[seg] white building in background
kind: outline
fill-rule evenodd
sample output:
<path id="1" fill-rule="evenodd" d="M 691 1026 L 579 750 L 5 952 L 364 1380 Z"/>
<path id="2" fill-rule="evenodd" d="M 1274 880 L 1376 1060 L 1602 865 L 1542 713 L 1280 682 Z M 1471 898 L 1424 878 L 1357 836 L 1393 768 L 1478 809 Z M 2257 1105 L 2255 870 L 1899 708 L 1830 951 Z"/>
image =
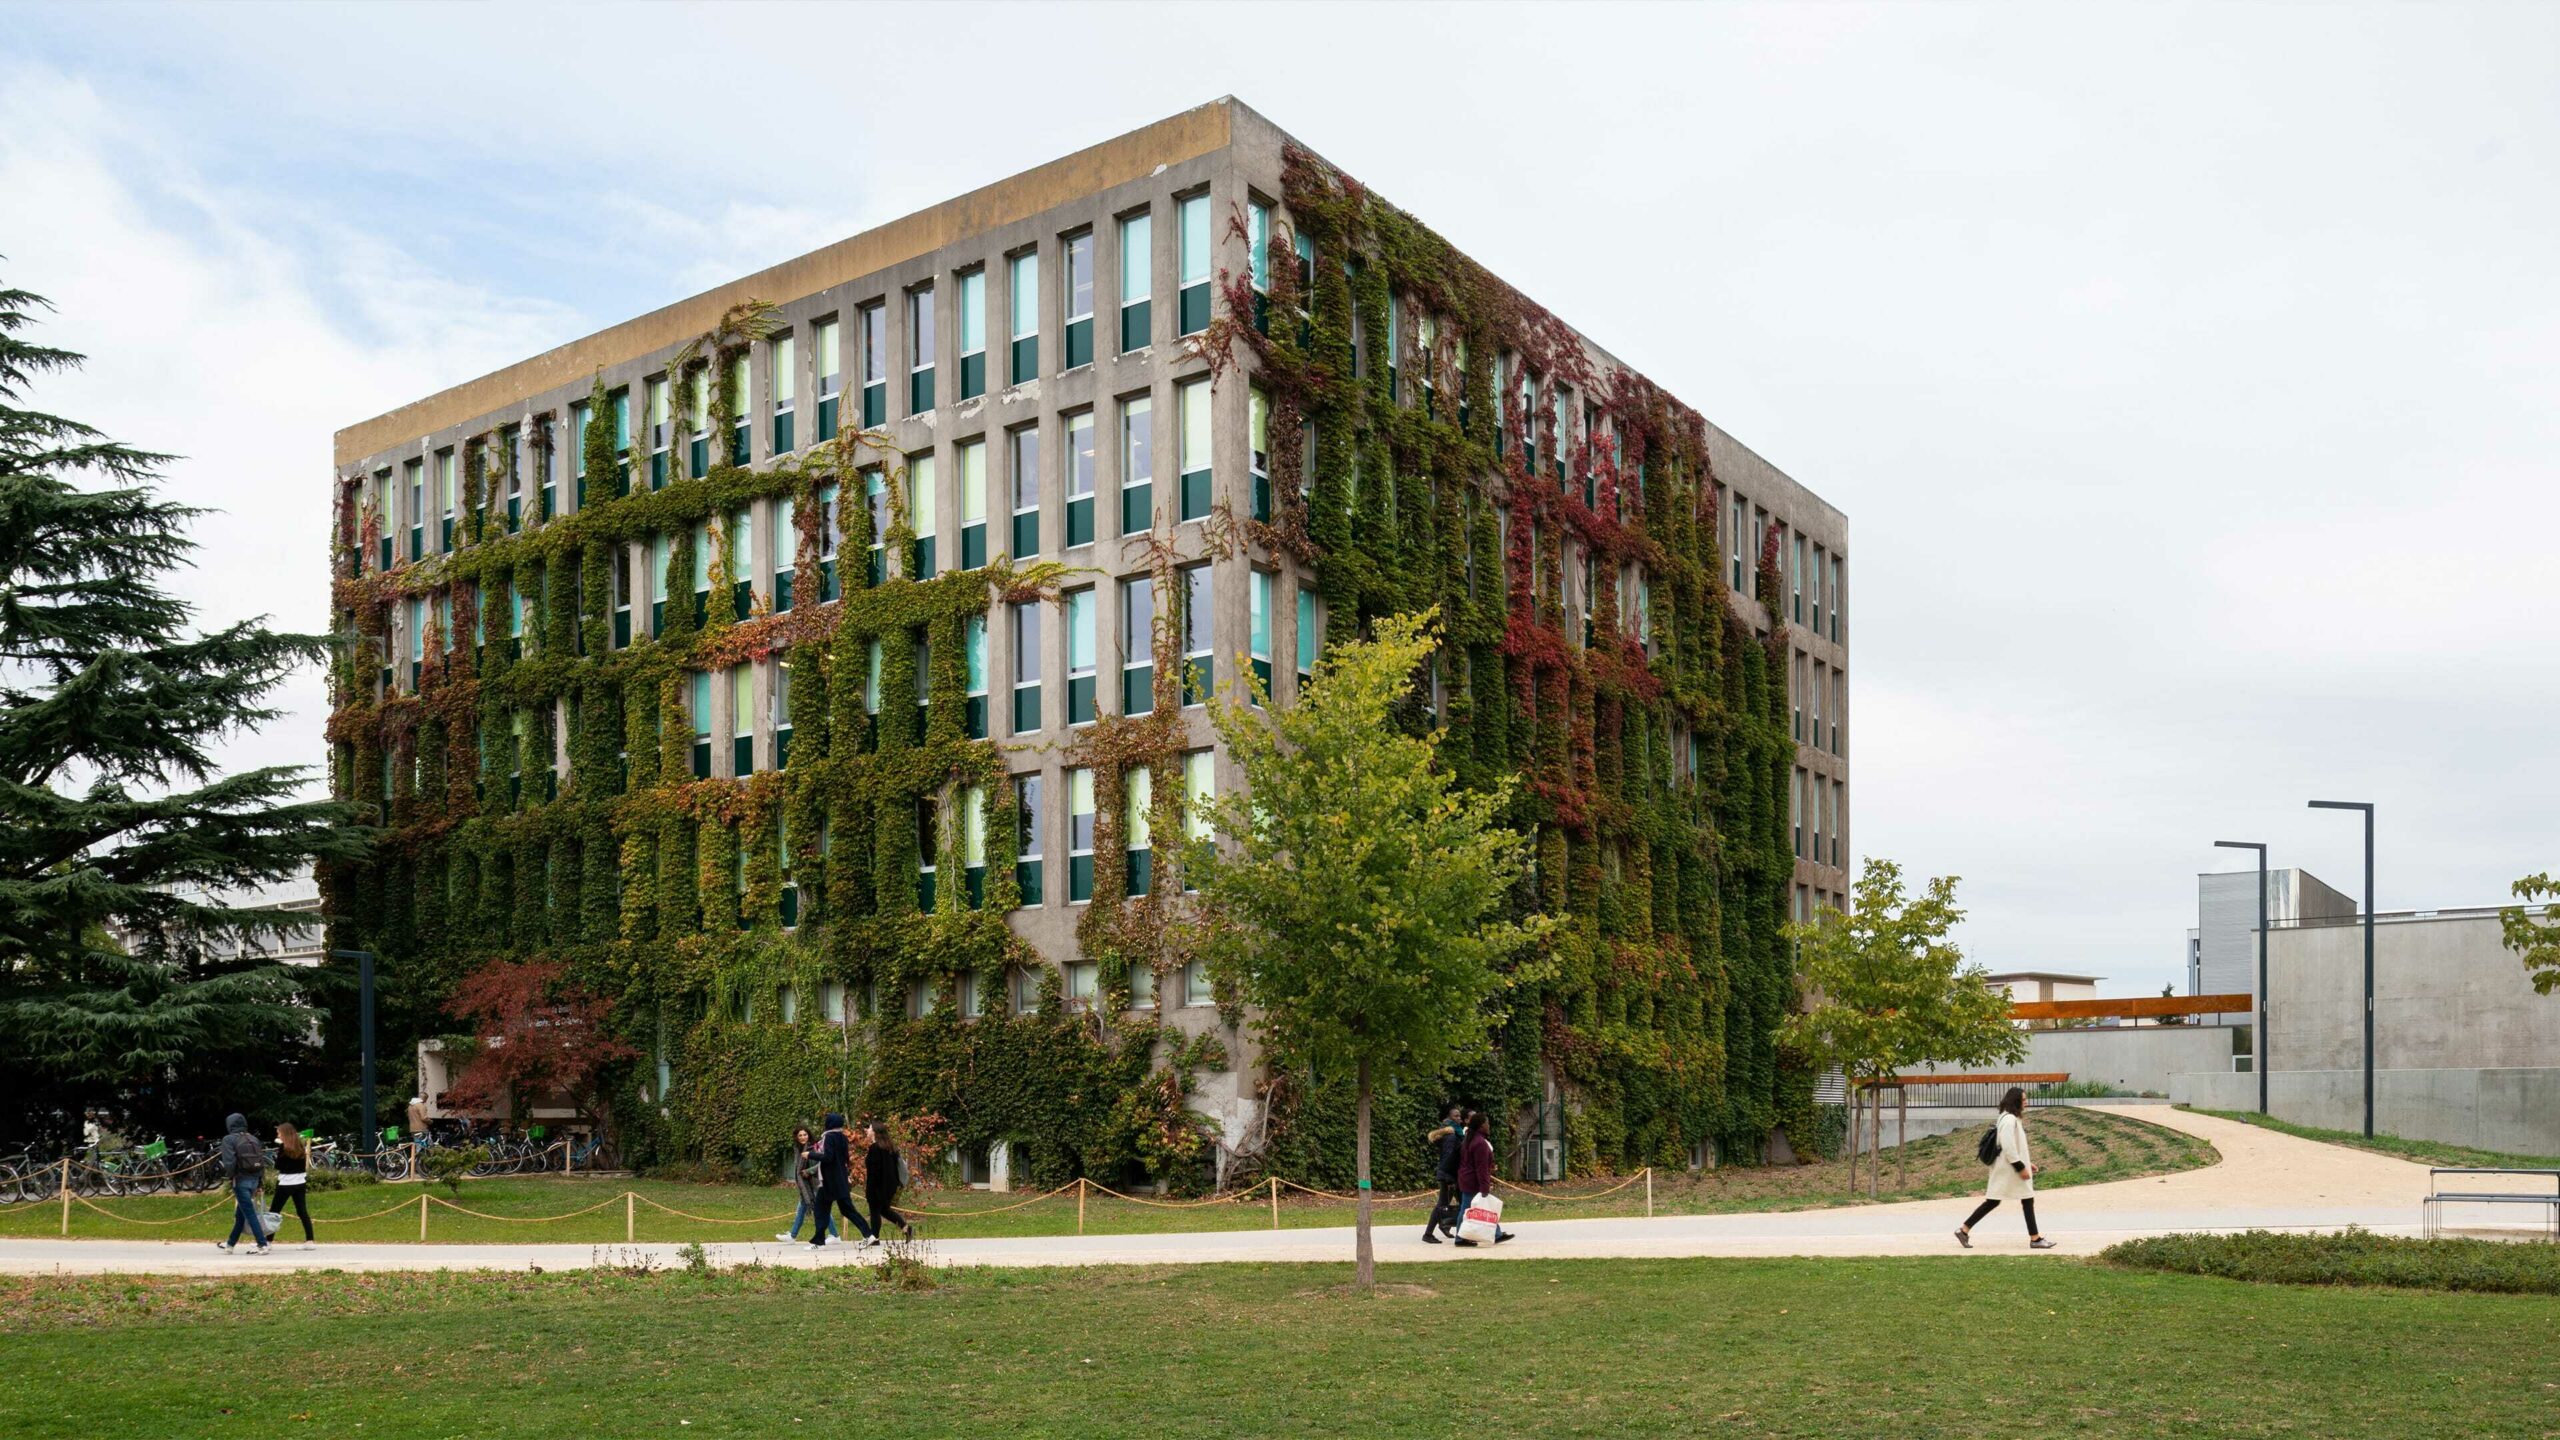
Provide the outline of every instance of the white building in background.
<path id="1" fill-rule="evenodd" d="M 2189 994 L 2257 994 L 2258 873 L 2255 869 L 2199 874 L 2199 924 L 2187 933 L 2187 981 Z M 2271 929 L 2356 917 L 2357 901 L 2298 868 L 2267 871 L 2266 917 Z M 2248 1024 L 2248 1013 L 2199 1019 Z"/>
<path id="2" fill-rule="evenodd" d="M 217 890 L 189 888 L 178 893 L 195 903 L 250 909 L 268 909 L 307 914 L 309 919 L 269 936 L 248 939 L 226 936 L 212 938 L 205 950 L 215 960 L 233 960 L 247 955 L 305 967 L 317 966 L 323 958 L 326 943 L 320 892 L 308 863 L 294 878 L 273 885 Z M 123 926 L 113 926 L 110 933 L 130 951 L 136 948 L 136 936 Z"/>

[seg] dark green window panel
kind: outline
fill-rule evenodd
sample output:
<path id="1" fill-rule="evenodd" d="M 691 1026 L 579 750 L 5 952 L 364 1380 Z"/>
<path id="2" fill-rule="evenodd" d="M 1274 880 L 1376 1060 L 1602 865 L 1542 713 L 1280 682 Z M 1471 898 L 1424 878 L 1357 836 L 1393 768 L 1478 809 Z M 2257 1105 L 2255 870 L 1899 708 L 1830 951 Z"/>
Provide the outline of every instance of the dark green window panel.
<path id="1" fill-rule="evenodd" d="M 508 803 L 510 809 L 520 808 L 522 800 L 522 777 L 520 773 L 510 775 L 508 786 Z"/>
<path id="2" fill-rule="evenodd" d="M 694 599 L 693 625 L 698 629 L 707 624 L 709 594 L 707 590 L 695 592 Z"/>
<path id="3" fill-rule="evenodd" d="M 689 474 L 698 477 L 707 473 L 709 466 L 709 444 L 707 435 L 696 435 L 689 441 L 688 450 Z"/>
<path id="4" fill-rule="evenodd" d="M 1123 306 L 1121 311 L 1120 350 L 1125 354 L 1147 348 L 1151 338 L 1150 315 L 1150 301 L 1141 300 Z"/>
<path id="5" fill-rule="evenodd" d="M 1253 321 L 1257 332 L 1267 335 L 1269 331 L 1269 321 L 1270 301 L 1268 295 L 1256 292 L 1253 299 Z"/>
<path id="6" fill-rule="evenodd" d="M 1091 316 L 1066 323 L 1064 338 L 1064 368 L 1070 369 L 1091 364 L 1094 358 L 1093 325 Z"/>
<path id="7" fill-rule="evenodd" d="M 669 454 L 661 451 L 651 454 L 649 467 L 650 485 L 651 490 L 663 489 L 668 482 L 669 476 Z"/>
<path id="8" fill-rule="evenodd" d="M 988 738 L 988 698 L 983 695 L 966 696 L 964 708 L 967 737 L 974 740 Z"/>
<path id="9" fill-rule="evenodd" d="M 1043 886 L 1043 862 L 1037 859 L 1017 861 L 1016 876 L 1021 905 L 1028 907 L 1045 904 Z"/>
<path id="10" fill-rule="evenodd" d="M 1214 693 L 1214 661 L 1211 655 L 1194 655 L 1186 660 L 1183 675 L 1183 705 L 1187 707 L 1204 704 L 1207 698 Z"/>
<path id="11" fill-rule="evenodd" d="M 750 618 L 752 611 L 752 586 L 750 581 L 740 580 L 733 583 L 733 619 L 742 622 Z"/>
<path id="12" fill-rule="evenodd" d="M 984 395 L 986 379 L 986 356 L 982 351 L 962 356 L 960 360 L 960 392 L 958 398 L 964 400 Z"/>
<path id="13" fill-rule="evenodd" d="M 791 736 L 792 730 L 786 725 L 777 729 L 775 737 L 776 769 L 787 768 Z"/>
<path id="14" fill-rule="evenodd" d="M 837 562 L 831 558 L 821 562 L 822 577 L 821 602 L 832 602 L 839 598 Z"/>
<path id="15" fill-rule="evenodd" d="M 539 495 L 539 521 L 547 522 L 556 516 L 556 500 L 554 487 L 546 483 L 541 489 Z"/>
<path id="16" fill-rule="evenodd" d="M 454 548 L 454 537 L 455 521 L 450 517 L 441 519 L 441 550 L 449 554 Z"/>
<path id="17" fill-rule="evenodd" d="M 410 531 L 409 558 L 413 562 L 423 559 L 423 527 L 413 526 Z"/>
<path id="18" fill-rule="evenodd" d="M 964 879 L 968 907 L 972 909 L 984 908 L 985 901 L 985 882 L 986 866 L 980 865 L 965 868 Z"/>
<path id="19" fill-rule="evenodd" d="M 586 508 L 587 498 L 586 475 L 580 474 L 574 480 L 575 505 L 580 509 Z"/>
<path id="20" fill-rule="evenodd" d="M 507 643 L 507 651 L 510 661 L 521 660 L 523 651 L 523 643 L 520 637 L 510 637 Z"/>
<path id="21" fill-rule="evenodd" d="M 935 408 L 935 370 L 928 367 L 911 373 L 910 384 L 909 414 L 926 414 Z"/>
<path id="22" fill-rule="evenodd" d="M 626 498 L 630 493 L 630 482 L 632 473 L 626 454 L 617 460 L 613 487 L 616 498 Z"/>
<path id="23" fill-rule="evenodd" d="M 652 601 L 651 606 L 650 632 L 653 636 L 663 632 L 665 627 L 664 612 L 665 606 L 663 601 Z"/>
<path id="24" fill-rule="evenodd" d="M 913 708 L 912 714 L 911 741 L 919 746 L 925 743 L 928 726 L 929 709 L 927 705 L 919 704 Z"/>
<path id="25" fill-rule="evenodd" d="M 935 910 L 937 894 L 935 869 L 929 868 L 920 869 L 917 886 L 917 900 L 919 911 L 929 914 Z"/>
<path id="26" fill-rule="evenodd" d="M 1039 555 L 1039 511 L 1032 510 L 1018 513 L 1012 518 L 1011 539 L 1011 552 L 1017 560 Z"/>
<path id="27" fill-rule="evenodd" d="M 693 745 L 692 762 L 693 776 L 698 779 L 711 778 L 711 745 L 707 739 L 697 739 Z"/>
<path id="28" fill-rule="evenodd" d="M 1090 723 L 1096 719 L 1096 678 L 1091 676 L 1069 678 L 1069 724 Z"/>
<path id="29" fill-rule="evenodd" d="M 961 535 L 961 569 L 978 569 L 987 563 L 986 526 L 982 523 L 964 526 Z"/>
<path id="30" fill-rule="evenodd" d="M 409 666 L 410 672 L 410 690 L 414 693 L 419 689 L 422 676 L 422 661 L 412 661 Z"/>
<path id="31" fill-rule="evenodd" d="M 510 495 L 506 503 L 506 527 L 509 534 L 518 533 L 521 527 L 521 501 L 518 496 Z M 386 541 L 386 558 L 388 550 Z"/>
<path id="32" fill-rule="evenodd" d="M 1091 544 L 1094 539 L 1094 503 L 1091 497 L 1081 497 L 1068 500 L 1066 508 L 1066 546 L 1071 547 Z"/>
<path id="33" fill-rule="evenodd" d="M 1258 522 L 1269 523 L 1272 519 L 1273 495 L 1272 485 L 1268 476 L 1257 474 L 1252 477 L 1251 496 L 1252 518 Z"/>
<path id="34" fill-rule="evenodd" d="M 789 570 L 776 572 L 774 583 L 774 607 L 777 612 L 787 612 L 793 608 L 794 601 L 793 572 Z"/>
<path id="35" fill-rule="evenodd" d="M 1252 668 L 1264 694 L 1271 693 L 1273 677 L 1273 668 L 1270 661 L 1257 659 L 1251 662 Z"/>
<path id="36" fill-rule="evenodd" d="M 796 448 L 795 435 L 796 413 L 784 412 L 773 416 L 773 449 L 775 454 L 787 454 Z"/>
<path id="37" fill-rule="evenodd" d="M 1180 519 L 1186 522 L 1205 518 L 1210 512 L 1212 488 L 1212 471 L 1199 470 L 1183 474 L 1180 481 Z"/>
<path id="38" fill-rule="evenodd" d="M 799 922 L 799 891 L 797 885 L 786 885 L 781 890 L 779 907 L 781 926 L 786 929 L 796 928 Z"/>
<path id="39" fill-rule="evenodd" d="M 1094 878 L 1093 859 L 1089 854 L 1070 857 L 1070 900 L 1077 902 L 1088 901 L 1092 898 Z"/>
<path id="40" fill-rule="evenodd" d="M 754 773 L 753 738 L 751 734 L 736 736 L 733 741 L 733 774 L 743 777 Z"/>
<path id="41" fill-rule="evenodd" d="M 1121 533 L 1128 536 L 1143 533 L 1152 528 L 1152 483 L 1123 486 L 1121 493 Z"/>
<path id="42" fill-rule="evenodd" d="M 614 614 L 614 624 L 613 635 L 615 648 L 627 647 L 631 642 L 631 612 L 627 609 L 618 609 Z"/>
<path id="43" fill-rule="evenodd" d="M 1041 728 L 1041 686 L 1034 684 L 1016 687 L 1013 693 L 1012 730 L 1016 733 L 1031 733 Z"/>
<path id="44" fill-rule="evenodd" d="M 921 580 L 932 579 L 936 573 L 936 551 L 937 537 L 925 536 L 914 540 L 910 574 L 910 578 Z"/>
<path id="45" fill-rule="evenodd" d="M 875 588 L 883 583 L 885 576 L 885 552 L 882 547 L 874 546 L 868 553 L 868 584 Z"/>
<path id="46" fill-rule="evenodd" d="M 876 382 L 865 386 L 862 395 L 862 423 L 865 428 L 873 428 L 885 424 L 887 419 L 886 382 Z"/>
<path id="47" fill-rule="evenodd" d="M 751 435 L 748 425 L 741 421 L 733 429 L 729 463 L 736 466 L 747 466 L 751 461 Z"/>
<path id="48" fill-rule="evenodd" d="M 1015 339 L 1010 344 L 1010 383 L 1018 386 L 1037 378 L 1038 362 L 1038 337 L 1034 335 Z"/>
<path id="49" fill-rule="evenodd" d="M 839 432 L 841 401 L 841 396 L 825 396 L 818 403 L 817 440 L 822 443 L 833 440 Z"/>
<path id="50" fill-rule="evenodd" d="M 1133 666 L 1124 669 L 1121 702 L 1123 715 L 1134 716 L 1150 713 L 1154 704 L 1153 666 Z"/>
<path id="51" fill-rule="evenodd" d="M 1152 873 L 1152 850 L 1132 850 L 1127 852 L 1127 895 L 1132 898 L 1144 897 L 1150 893 Z"/>
<path id="52" fill-rule="evenodd" d="M 395 561 L 395 543 L 392 537 L 386 533 L 379 538 L 380 561 L 378 569 L 386 571 L 392 567 Z"/>
<path id="53" fill-rule="evenodd" d="M 1179 296 L 1180 333 L 1185 336 L 1202 333 L 1208 328 L 1210 317 L 1210 286 L 1203 282 L 1183 288 Z"/>

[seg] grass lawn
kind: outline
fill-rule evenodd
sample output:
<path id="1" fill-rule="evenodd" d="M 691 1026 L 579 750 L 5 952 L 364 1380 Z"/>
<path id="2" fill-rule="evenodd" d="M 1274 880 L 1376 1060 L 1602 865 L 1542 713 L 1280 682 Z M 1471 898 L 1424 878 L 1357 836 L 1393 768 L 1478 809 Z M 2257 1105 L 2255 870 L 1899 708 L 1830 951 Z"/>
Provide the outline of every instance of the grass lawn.
<path id="1" fill-rule="evenodd" d="M 464 1181 L 458 1198 L 439 1185 L 430 1192 L 495 1220 L 430 1206 L 429 1242 L 621 1242 L 625 1237 L 623 1190 L 640 1194 L 632 1237 L 642 1241 L 743 1240 L 768 1237 L 788 1223 L 795 1199 L 784 1187 L 718 1186 L 622 1178 L 550 1177 Z M 2040 1190 L 2191 1168 L 2219 1158 L 2208 1142 L 2157 1126 L 2090 1110 L 2052 1106 L 2031 1115 Z M 1652 1190 L 1656 1215 L 1805 1209 L 1850 1203 L 1844 1161 L 1785 1167 L 1730 1167 L 1697 1175 L 1657 1175 Z M 1079 1209 L 1073 1192 L 1022 1207 L 1027 1196 L 944 1190 L 912 1194 L 927 1217 L 927 1233 L 946 1238 L 1033 1236 L 1076 1233 Z M 98 1205 L 123 1221 L 73 1202 L 73 1238 L 207 1239 L 228 1233 L 229 1200 L 206 1195 L 99 1200 Z M 419 1185 L 368 1185 L 316 1194 L 309 1199 L 322 1243 L 417 1241 Z M 1240 1200 L 1164 1209 L 1098 1194 L 1086 1198 L 1083 1224 L 1090 1233 L 1179 1232 L 1269 1227 L 1272 1212 L 1258 1190 Z M 1983 1171 L 1972 1153 L 1976 1135 L 1969 1131 L 1913 1142 L 1907 1186 L 1893 1184 L 1899 1172 L 1889 1152 L 1881 1200 L 1955 1196 L 1980 1190 Z M 1511 1220 L 1642 1215 L 1646 1198 L 1642 1183 L 1589 1199 L 1616 1180 L 1584 1180 L 1554 1187 L 1555 1195 L 1505 1193 Z M 1283 1194 L 1283 1227 L 1350 1225 L 1353 1203 Z M 43 1204 L 0 1212 L 0 1237 L 58 1235 L 59 1206 Z M 1381 1206 L 1384 1224 L 1419 1226 L 1431 1203 L 1428 1197 Z M 525 1223 L 599 1205 L 593 1213 L 540 1223 Z M 209 1205 L 216 1207 L 192 1221 L 168 1223 Z M 298 1222 L 287 1216 L 285 1237 L 299 1240 Z M 689 1219 L 651 1206 L 649 1200 L 703 1219 Z"/>
<path id="2" fill-rule="evenodd" d="M 2560 1169 L 2560 1157 L 2529 1155 L 2486 1150 L 2443 1142 L 2408 1139 L 2386 1135 L 2365 1136 L 2359 1132 L 2328 1129 L 2298 1125 L 2255 1112 L 2181 1107 L 2199 1114 L 2257 1126 L 2301 1138 L 2369 1150 L 2431 1166 L 2448 1167 L 2512 1167 L 2534 1169 Z"/>
<path id="3" fill-rule="evenodd" d="M 2560 1422 L 2560 1340 L 2544 1298 L 2256 1285 L 2066 1262 L 1973 1259 L 1517 1261 L 1381 1269 L 1391 1293 L 1360 1300 L 1338 1293 L 1347 1265 L 955 1273 L 926 1294 L 879 1289 L 865 1270 L 278 1277 L 205 1280 L 0 1279 L 0 1434 L 20 1440 L 122 1436 L 987 1436 L 1620 1436 L 2292 1436 L 2549 1435 Z"/>

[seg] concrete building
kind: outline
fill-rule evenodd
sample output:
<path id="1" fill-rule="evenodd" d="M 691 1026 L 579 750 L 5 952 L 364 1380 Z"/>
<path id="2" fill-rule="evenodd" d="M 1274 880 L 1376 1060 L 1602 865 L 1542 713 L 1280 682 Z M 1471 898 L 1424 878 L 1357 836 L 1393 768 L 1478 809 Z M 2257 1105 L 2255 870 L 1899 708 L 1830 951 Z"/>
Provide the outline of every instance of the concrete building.
<path id="1" fill-rule="evenodd" d="M 1993 974 L 1985 977 L 1987 985 L 2004 992 L 2013 1003 L 2095 999 L 2100 977 L 2075 973 L 2027 970 Z"/>
<path id="2" fill-rule="evenodd" d="M 2204 873 L 2198 876 L 2198 926 L 2187 935 L 2188 994 L 2256 994 L 2258 971 L 2256 935 L 2259 922 L 2256 869 Z M 2286 868 L 2267 871 L 2266 915 L 2270 926 L 2356 917 L 2357 901 L 2300 869 Z M 2211 1020 L 2246 1024 L 2250 1015 L 2209 1016 Z"/>
<path id="3" fill-rule="evenodd" d="M 2560 996 L 2537 995 L 2518 957 L 2503 946 L 2496 908 L 2378 914 L 2375 929 L 2375 1129 L 2382 1133 L 2533 1154 L 2560 1154 Z M 2355 916 L 2298 920 L 2270 928 L 2269 1102 L 2278 1119 L 2355 1131 L 2363 1126 L 2363 927 Z M 2256 1076 L 2206 1068 L 2172 1077 L 2172 1098 L 2212 1108 L 2256 1109 Z"/>
<path id="4" fill-rule="evenodd" d="M 349 678 L 341 706 L 388 715 L 433 686 L 442 646 L 531 648 L 544 596 L 494 594 L 461 610 L 432 567 L 466 554 L 478 523 L 500 538 L 691 483 L 717 463 L 760 473 L 801 463 L 840 432 L 865 431 L 866 469 L 817 493 L 819 574 L 809 574 L 808 507 L 766 494 L 713 524 L 613 529 L 609 581 L 609 651 L 647 644 L 686 606 L 709 614 L 715 566 L 728 577 L 741 625 L 836 601 L 843 569 L 882 579 L 929 577 L 1009 558 L 1063 561 L 1071 570 L 1054 601 L 993 602 L 963 633 L 969 734 L 998 743 L 1019 817 L 1023 899 L 1006 926 L 1050 966 L 1070 1008 L 1105 994 L 1080 938 L 1098 811 L 1110 806 L 1072 751 L 1095 720 L 1160 704 L 1150 631 L 1174 598 L 1158 592 L 1157 537 L 1168 537 L 1184 600 L 1185 654 L 1225 685 L 1241 656 L 1285 705 L 1312 667 L 1329 609 L 1305 559 L 1273 541 L 1274 486 L 1316 482 L 1272 473 L 1269 409 L 1249 346 L 1221 354 L 1218 321 L 1249 276 L 1257 325 L 1273 292 L 1268 237 L 1298 233 L 1285 204 L 1292 142 L 1248 107 L 1221 99 L 355 424 L 335 437 L 341 618 L 381 605 L 378 663 Z M 1760 635 L 1782 627 L 1792 739 L 1793 912 L 1847 903 L 1850 727 L 1845 516 L 1722 431 L 1705 425 L 1713 497 L 1700 499 L 1735 615 Z M 787 765 L 792 727 L 789 656 L 781 650 L 680 677 L 697 780 L 747 781 Z M 1575 363 L 1541 378 L 1508 354 L 1488 356 L 1499 401 L 1518 390 L 1532 408 L 1532 441 L 1597 456 L 1617 441 L 1616 401 L 1642 382 L 1598 345 L 1574 335 Z M 1387 391 L 1427 411 L 1450 345 L 1423 296 L 1389 295 L 1383 324 L 1359 332 L 1357 363 L 1385 369 Z M 578 718 L 566 698 L 479 756 L 517 806 L 570 790 Z M 1595 573 L 1587 544 L 1556 567 L 1563 611 L 1585 622 L 1614 594 L 1620 628 L 1652 645 L 1647 576 Z M 425 778 L 386 728 L 338 735 L 342 794 L 377 793 L 396 813 Z M 980 856 L 990 796 L 958 789 L 923 818 L 926 896 L 938 855 Z M 1239 1144 L 1258 1121 L 1251 1064 L 1203 1076 L 1193 1102 Z M 1183 1034 L 1221 1026 L 1207 975 L 1184 972 L 1161 994 L 1131 995 Z M 1190 794 L 1232 788 L 1236 778 L 1202 710 L 1189 705 L 1183 777 Z M 956 1005 L 1027 1006 L 1037 976 L 968 976 Z M 940 991 L 923 977 L 867 999 L 870 1011 L 930 1012 Z M 612 427 L 616 479 L 590 476 L 577 437 L 593 422 Z M 821 1001 L 829 1018 L 851 1018 L 865 1003 L 830 985 Z M 721 328 L 755 302 L 772 307 L 747 339 Z M 688 594 L 668 592 L 685 546 L 694 559 Z M 713 399 L 733 386 L 738 403 L 723 434 Z M 901 520 L 916 532 L 904 555 L 883 543 Z M 867 705 L 878 711 L 882 660 L 873 648 Z M 470 506 L 475 466 L 487 466 L 481 519 Z M 860 506 L 875 543 L 850 554 Z M 676 1083 L 662 1058 L 654 1093 Z"/>

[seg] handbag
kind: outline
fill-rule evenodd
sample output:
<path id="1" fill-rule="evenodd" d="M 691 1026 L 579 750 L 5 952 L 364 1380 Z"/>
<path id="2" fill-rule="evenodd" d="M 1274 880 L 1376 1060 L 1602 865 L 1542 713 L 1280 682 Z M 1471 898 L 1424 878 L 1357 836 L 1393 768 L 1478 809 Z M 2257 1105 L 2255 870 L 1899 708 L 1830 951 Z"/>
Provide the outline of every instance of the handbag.
<path id="1" fill-rule="evenodd" d="M 280 1211 L 266 1211 L 261 1214 L 261 1232 L 272 1239 L 279 1231 L 284 1218 Z"/>
<path id="2" fill-rule="evenodd" d="M 1994 1164 L 2000 1159 L 2001 1147 L 1996 1124 L 1985 1132 L 1977 1146 L 1978 1159 L 1985 1167 Z"/>
<path id="3" fill-rule="evenodd" d="M 1499 1196 L 1488 1192 L 1470 1197 L 1459 1227 L 1459 1238 L 1489 1245 L 1495 1241 L 1500 1232 L 1500 1221 L 1503 1211 L 1503 1201 Z"/>

